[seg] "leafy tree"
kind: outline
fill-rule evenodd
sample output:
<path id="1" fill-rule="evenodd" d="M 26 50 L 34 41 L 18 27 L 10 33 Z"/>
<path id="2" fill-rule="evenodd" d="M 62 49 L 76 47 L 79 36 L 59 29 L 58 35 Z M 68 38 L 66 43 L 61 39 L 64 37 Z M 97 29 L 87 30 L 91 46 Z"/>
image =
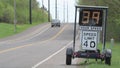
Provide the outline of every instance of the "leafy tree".
<path id="1" fill-rule="evenodd" d="M 0 0 L 0 10 L 1 8 L 0 15 L 0 22 L 13 23 L 14 17 L 14 0 Z M 29 0 L 16 0 L 16 9 L 17 23 L 20 24 L 28 23 L 29 21 Z M 42 10 L 43 9 L 39 8 L 39 4 L 36 0 L 32 0 L 32 16 L 33 22 L 42 22 L 47 20 L 48 19 L 42 20 L 40 19 L 42 19 L 42 15 L 46 17 L 47 19 L 47 12 L 41 12 Z"/>

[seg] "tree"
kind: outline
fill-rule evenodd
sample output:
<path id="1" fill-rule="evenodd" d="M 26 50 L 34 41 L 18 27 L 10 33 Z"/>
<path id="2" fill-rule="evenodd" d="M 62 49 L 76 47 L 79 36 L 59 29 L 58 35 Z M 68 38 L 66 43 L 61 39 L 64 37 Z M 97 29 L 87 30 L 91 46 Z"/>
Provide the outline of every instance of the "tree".
<path id="1" fill-rule="evenodd" d="M 1 8 L 0 13 L 0 22 L 11 23 L 13 23 L 14 17 L 14 0 L 0 0 L 0 10 Z M 25 24 L 29 22 L 29 0 L 16 0 L 16 10 L 17 24 Z M 42 13 L 41 10 L 43 9 L 39 8 L 39 3 L 35 0 L 31 0 L 32 2 L 32 14 L 33 22 L 41 22 L 42 21 L 41 18 L 42 20 L 42 15 L 45 15 L 43 16 L 47 17 L 47 13 L 46 12 Z M 46 21 L 47 19 L 46 17 L 46 20 L 43 21 Z"/>

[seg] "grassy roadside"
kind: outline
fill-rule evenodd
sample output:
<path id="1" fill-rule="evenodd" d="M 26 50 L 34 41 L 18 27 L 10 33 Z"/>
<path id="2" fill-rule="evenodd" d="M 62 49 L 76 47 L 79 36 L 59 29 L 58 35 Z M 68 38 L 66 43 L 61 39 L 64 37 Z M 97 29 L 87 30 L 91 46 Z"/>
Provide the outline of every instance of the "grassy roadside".
<path id="1" fill-rule="evenodd" d="M 3 38 L 14 35 L 15 34 L 19 33 L 27 29 L 36 25 L 40 24 L 42 23 L 38 23 L 28 24 L 17 25 L 17 30 L 18 31 L 14 32 L 14 24 L 12 24 L 0 23 L 0 38 Z"/>
<path id="2" fill-rule="evenodd" d="M 111 45 L 108 41 L 106 44 L 107 48 L 111 48 L 112 50 L 112 55 L 111 66 L 105 65 L 103 61 L 102 63 L 99 59 L 97 63 L 94 59 L 90 59 L 88 63 L 85 64 L 84 62 L 80 63 L 80 65 L 83 65 L 88 68 L 119 68 L 120 66 L 120 43 L 115 43 L 114 46 L 111 47 Z M 101 49 L 102 48 L 100 44 L 99 48 Z"/>

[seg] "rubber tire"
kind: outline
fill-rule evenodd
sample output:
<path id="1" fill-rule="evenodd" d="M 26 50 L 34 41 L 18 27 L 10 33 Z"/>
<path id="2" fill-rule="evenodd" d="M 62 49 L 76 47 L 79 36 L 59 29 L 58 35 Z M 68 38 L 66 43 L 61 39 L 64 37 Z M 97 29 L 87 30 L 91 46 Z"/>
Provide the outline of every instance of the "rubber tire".
<path id="1" fill-rule="evenodd" d="M 72 56 L 70 55 L 66 55 L 66 65 L 71 65 L 72 60 Z"/>
<path id="2" fill-rule="evenodd" d="M 60 25 L 59 26 L 60 28 Z"/>
<path id="3" fill-rule="evenodd" d="M 105 64 L 111 65 L 111 57 L 106 57 L 105 60 Z"/>
<path id="4" fill-rule="evenodd" d="M 54 25 L 51 25 L 52 28 Z"/>

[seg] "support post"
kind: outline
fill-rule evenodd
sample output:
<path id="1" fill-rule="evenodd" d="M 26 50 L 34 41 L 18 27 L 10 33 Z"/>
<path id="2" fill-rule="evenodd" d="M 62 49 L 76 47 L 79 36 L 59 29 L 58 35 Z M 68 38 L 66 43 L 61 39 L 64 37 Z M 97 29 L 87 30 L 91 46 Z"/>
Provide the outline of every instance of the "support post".
<path id="1" fill-rule="evenodd" d="M 74 27 L 74 34 L 73 38 L 74 36 L 73 40 L 74 38 L 73 43 L 73 53 L 75 50 L 75 45 L 76 33 L 76 24 L 77 12 L 77 7 L 75 7 L 75 20 L 74 24 L 75 22 Z"/>

